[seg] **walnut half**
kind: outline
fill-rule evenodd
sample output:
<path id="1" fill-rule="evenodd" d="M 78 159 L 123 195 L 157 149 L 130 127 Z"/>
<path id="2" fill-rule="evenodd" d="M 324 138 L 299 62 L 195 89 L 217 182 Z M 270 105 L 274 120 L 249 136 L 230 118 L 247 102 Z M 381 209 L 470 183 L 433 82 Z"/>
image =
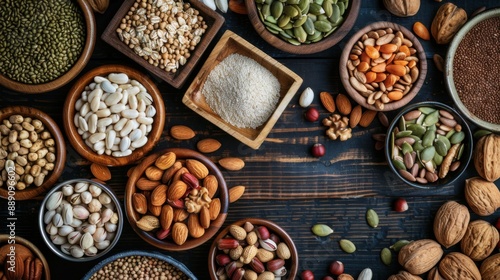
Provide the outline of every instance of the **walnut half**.
<path id="1" fill-rule="evenodd" d="M 322 124 L 327 127 L 329 127 L 326 132 L 326 134 L 330 139 L 335 140 L 339 139 L 341 141 L 346 141 L 352 137 L 352 130 L 349 126 L 349 118 L 345 116 L 341 116 L 340 114 L 332 114 L 328 117 L 322 120 Z"/>

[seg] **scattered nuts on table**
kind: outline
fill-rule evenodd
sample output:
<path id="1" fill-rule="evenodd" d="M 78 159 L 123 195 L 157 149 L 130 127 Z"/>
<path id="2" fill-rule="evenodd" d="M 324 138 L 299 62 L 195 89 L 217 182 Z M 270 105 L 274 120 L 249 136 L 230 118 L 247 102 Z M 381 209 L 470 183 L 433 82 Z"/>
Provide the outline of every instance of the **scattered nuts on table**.
<path id="1" fill-rule="evenodd" d="M 111 73 L 106 77 L 98 76 L 94 77 L 94 81 L 86 87 L 81 96 L 75 103 L 76 113 L 74 117 L 74 123 L 87 146 L 100 155 L 104 154 L 116 157 L 122 157 L 130 155 L 135 149 L 143 147 L 148 141 L 147 137 L 152 128 L 156 112 L 152 97 L 141 83 L 128 77 L 126 73 Z"/>
<path id="2" fill-rule="evenodd" d="M 500 136 L 492 133 L 483 136 L 477 141 L 474 152 L 474 165 L 476 170 L 481 177 L 488 181 L 493 182 L 500 178 Z"/>
<path id="3" fill-rule="evenodd" d="M 459 252 L 451 252 L 446 255 L 443 258 L 439 263 L 439 273 L 446 279 L 462 279 L 466 278 L 469 279 L 478 280 L 482 279 L 481 275 L 478 268 L 472 259 L 466 255 Z"/>
<path id="4" fill-rule="evenodd" d="M 498 230 L 494 226 L 488 222 L 483 220 L 476 220 L 469 223 L 466 232 L 464 236 L 460 242 L 460 248 L 463 253 L 468 256 L 475 261 L 481 261 L 487 258 L 496 248 L 500 239 Z"/>
<path id="5" fill-rule="evenodd" d="M 464 193 L 465 191 L 465 198 L 469 207 L 470 207 L 473 212 L 481 216 L 488 216 L 494 213 L 500 206 L 500 192 L 496 185 L 492 182 L 487 181 L 480 177 L 471 177 L 473 178 L 466 179 Z"/>
<path id="6" fill-rule="evenodd" d="M 10 171 L 5 168 L 9 159 L 14 165 L 15 178 L 17 182 L 15 186 L 17 190 L 23 190 L 31 186 L 40 187 L 49 173 L 53 171 L 56 159 L 56 143 L 51 134 L 46 128 L 41 120 L 16 114 L 11 116 L 0 124 L 0 166 L 1 174 L 0 187 L 6 184 Z"/>

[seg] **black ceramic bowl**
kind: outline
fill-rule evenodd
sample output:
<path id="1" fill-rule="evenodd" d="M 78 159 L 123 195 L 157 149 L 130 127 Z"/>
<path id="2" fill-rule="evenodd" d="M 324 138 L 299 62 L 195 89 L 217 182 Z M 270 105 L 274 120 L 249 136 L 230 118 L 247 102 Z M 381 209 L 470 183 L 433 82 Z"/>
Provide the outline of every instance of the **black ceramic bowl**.
<path id="1" fill-rule="evenodd" d="M 430 102 L 422 102 L 410 105 L 404 108 L 393 120 L 388 129 L 385 144 L 385 154 L 388 164 L 391 169 L 402 181 L 411 186 L 424 189 L 433 189 L 452 184 L 458 178 L 459 178 L 466 169 L 472 157 L 473 145 L 473 141 L 472 134 L 468 125 L 464 118 L 448 105 L 442 103 L 429 101 Z M 400 170 L 401 166 L 394 162 L 399 155 L 403 159 L 401 148 L 394 148 L 398 144 L 394 144 L 400 139 L 403 138 L 402 133 L 396 136 L 395 130 L 400 132 L 404 116 L 411 111 L 419 110 L 419 108 L 431 108 L 439 110 L 444 110 L 450 113 L 456 122 L 461 127 L 461 131 L 464 132 L 462 143 L 464 148 L 457 148 L 457 155 L 459 150 L 461 155 L 458 160 L 460 164 L 457 169 L 448 172 L 442 179 L 439 175 L 440 169 L 440 164 L 434 169 L 439 178 L 435 181 L 431 182 L 429 179 L 427 183 L 417 177 L 424 178 L 420 174 L 409 176 Z M 418 140 L 410 145 L 415 152 L 416 158 L 413 163 L 418 163 L 422 168 L 422 160 L 421 153 L 423 150 L 415 144 Z M 425 137 L 410 126 L 412 130 L 408 129 L 408 124 L 414 121 L 405 121 L 405 130 L 413 132 L 407 137 L 416 139 L 415 137 L 422 139 Z M 436 141 L 438 136 L 436 132 L 436 137 L 432 142 L 432 147 L 437 147 Z M 438 126 L 435 131 L 449 129 L 446 126 L 442 127 Z M 448 143 L 448 151 L 452 150 L 453 144 Z M 433 157 L 429 162 L 434 163 L 437 159 Z M 450 140 L 452 136 L 442 135 Z M 445 134 L 449 135 L 452 134 L 445 130 Z M 447 141 L 440 137 L 442 143 Z M 443 156 L 443 162 L 446 157 L 447 156 Z M 403 139 L 398 142 L 405 142 Z M 413 142 L 410 139 L 407 143 Z"/>

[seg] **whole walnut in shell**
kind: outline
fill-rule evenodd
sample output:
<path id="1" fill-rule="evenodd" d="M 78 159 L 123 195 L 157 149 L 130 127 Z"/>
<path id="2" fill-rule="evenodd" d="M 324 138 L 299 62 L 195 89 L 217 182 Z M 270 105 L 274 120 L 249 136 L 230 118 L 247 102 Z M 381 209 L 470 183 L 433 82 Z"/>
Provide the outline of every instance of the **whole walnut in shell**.
<path id="1" fill-rule="evenodd" d="M 461 241 L 461 251 L 475 261 L 481 261 L 488 257 L 493 251 L 496 247 L 499 241 L 499 234 L 497 229 L 493 225 L 486 221 L 482 220 L 477 220 L 472 222 L 468 225 L 466 233 Z"/>
<path id="2" fill-rule="evenodd" d="M 446 248 L 448 248 L 456 244 L 461 240 L 465 233 L 470 220 L 470 214 L 466 206 L 454 201 L 448 201 L 439 208 L 434 218 L 433 229 L 436 240 Z"/>
<path id="3" fill-rule="evenodd" d="M 418 276 L 412 274 L 406 271 L 400 271 L 398 274 L 392 275 L 386 280 L 422 280 L 422 278 Z"/>
<path id="4" fill-rule="evenodd" d="M 427 280 L 446 280 L 441 275 L 439 272 L 438 266 L 435 267 L 429 271 L 427 278 Z"/>
<path id="5" fill-rule="evenodd" d="M 477 171 L 481 177 L 491 182 L 493 182 L 500 178 L 500 136 L 495 134 L 490 134 L 480 138 L 476 145 L 474 153 L 474 165 Z"/>
<path id="6" fill-rule="evenodd" d="M 492 255 L 484 260 L 481 265 L 480 268 L 480 272 L 483 280 L 496 280 L 500 279 L 500 253 L 499 253 Z"/>
<path id="7" fill-rule="evenodd" d="M 420 5 L 421 0 L 385 0 L 383 1 L 384 5 L 389 12 L 397 16 L 402 17 L 407 17 L 415 15 L 419 11 Z"/>
<path id="8" fill-rule="evenodd" d="M 431 33 L 434 38 L 438 44 L 446 44 L 450 42 L 453 37 L 464 24 L 467 20 L 467 14 L 464 9 L 462 9 L 453 4 L 448 2 L 442 5 L 438 10 L 432 22 L 431 27 Z"/>
<path id="9" fill-rule="evenodd" d="M 435 241 L 431 239 L 423 239 L 419 240 L 413 241 L 401 248 L 398 255 L 398 262 L 410 273 L 415 275 L 419 275 L 425 273 L 435 266 L 439 261 L 443 254 L 443 250 L 440 244 Z"/>
<path id="10" fill-rule="evenodd" d="M 465 198 L 469 206 L 473 212 L 481 216 L 488 216 L 494 213 L 500 206 L 500 191 L 494 183 L 487 181 L 480 177 L 474 177 L 466 180 L 465 189 Z"/>
<path id="11" fill-rule="evenodd" d="M 481 280 L 481 275 L 478 268 L 472 259 L 464 254 L 457 252 L 451 252 L 444 257 L 439 264 L 439 271 L 442 276 L 447 280 L 471 279 L 472 280 Z"/>

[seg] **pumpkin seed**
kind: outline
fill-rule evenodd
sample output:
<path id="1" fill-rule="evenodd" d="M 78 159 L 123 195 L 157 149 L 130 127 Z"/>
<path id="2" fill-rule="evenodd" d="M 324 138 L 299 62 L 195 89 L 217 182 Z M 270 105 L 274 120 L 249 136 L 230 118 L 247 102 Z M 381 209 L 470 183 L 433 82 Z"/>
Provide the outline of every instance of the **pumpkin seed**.
<path id="1" fill-rule="evenodd" d="M 389 248 L 383 248 L 380 253 L 380 256 L 381 260 L 385 265 L 390 266 L 392 262 L 392 253 Z"/>
<path id="2" fill-rule="evenodd" d="M 323 34 L 325 35 L 322 37 L 325 37 L 329 35 L 334 32 L 337 28 L 338 27 L 334 26 L 336 27 L 332 26 L 332 29 L 329 31 Z"/>
<path id="3" fill-rule="evenodd" d="M 454 133 L 455 135 L 456 131 L 457 130 L 453 129 L 449 131 L 448 131 L 445 136 L 448 140 L 449 139 L 453 136 Z"/>
<path id="4" fill-rule="evenodd" d="M 331 17 L 333 12 L 333 6 L 332 8 L 333 3 L 332 0 L 324 0 L 322 4 L 322 6 L 325 12 L 325 14 L 327 17 Z"/>
<path id="5" fill-rule="evenodd" d="M 290 17 L 290 18 L 294 18 L 298 16 L 301 12 L 302 11 L 297 10 L 294 6 L 288 5 L 286 5 L 283 9 L 283 13 Z"/>
<path id="6" fill-rule="evenodd" d="M 396 134 L 396 138 L 406 137 L 411 135 L 412 133 L 412 131 L 410 130 L 402 130 L 404 131 L 400 131 Z"/>
<path id="7" fill-rule="evenodd" d="M 395 251 L 395 252 L 399 252 L 401 248 L 410 243 L 412 241 L 406 240 L 398 240 L 398 241 L 394 243 L 394 244 L 389 247 L 391 249 Z"/>
<path id="8" fill-rule="evenodd" d="M 315 29 L 321 32 L 329 32 L 332 28 L 331 23 L 326 20 L 317 20 L 314 24 Z"/>
<path id="9" fill-rule="evenodd" d="M 318 236 L 323 237 L 327 236 L 334 232 L 332 228 L 325 224 L 316 224 L 314 225 L 313 225 L 312 229 L 311 229 L 314 234 Z"/>
<path id="10" fill-rule="evenodd" d="M 412 131 L 412 134 L 418 137 L 422 137 L 426 131 L 426 128 L 421 125 L 414 123 L 416 124 L 408 124 L 406 128 L 411 131 Z"/>
<path id="11" fill-rule="evenodd" d="M 488 130 L 480 129 L 475 132 L 474 131 L 473 137 L 477 139 L 479 139 L 484 136 L 487 135 L 491 134 L 492 132 Z"/>
<path id="12" fill-rule="evenodd" d="M 291 39 L 286 39 L 286 42 L 287 40 L 290 44 L 295 45 L 301 45 L 301 43 L 295 39 L 293 38 L 289 38 Z"/>
<path id="13" fill-rule="evenodd" d="M 423 113 L 423 114 L 428 115 L 436 111 L 436 109 L 429 107 L 420 107 L 417 109 Z"/>
<path id="14" fill-rule="evenodd" d="M 349 253 L 353 253 L 356 251 L 356 247 L 352 241 L 345 239 L 341 239 L 339 242 L 340 248 L 345 252 L 351 254 Z"/>
<path id="15" fill-rule="evenodd" d="M 286 3 L 292 5 L 296 5 L 300 3 L 300 0 L 286 0 L 285 4 Z"/>
<path id="16" fill-rule="evenodd" d="M 460 160 L 464 150 L 465 146 L 463 143 L 462 143 L 458 149 L 458 151 L 454 159 L 456 161 Z"/>
<path id="17" fill-rule="evenodd" d="M 458 132 L 457 132 L 450 137 L 450 139 L 449 139 L 451 144 L 455 144 L 459 143 L 463 141 L 465 137 L 465 133 L 462 131 Z"/>
<path id="18" fill-rule="evenodd" d="M 283 12 L 284 7 L 283 3 L 282 3 L 278 1 L 273 1 L 270 8 L 271 14 L 275 19 L 278 19 L 281 15 Z"/>
<path id="19" fill-rule="evenodd" d="M 332 11 L 330 16 L 329 17 L 329 21 L 332 23 L 337 23 L 340 19 L 341 15 L 340 10 L 337 4 L 332 4 Z"/>
<path id="20" fill-rule="evenodd" d="M 436 151 L 434 147 L 435 146 L 431 146 L 424 148 L 424 150 L 422 150 L 420 154 L 420 158 L 423 163 L 428 162 L 432 160 Z"/>
<path id="21" fill-rule="evenodd" d="M 424 147 L 428 147 L 433 145 L 433 142 L 435 138 L 435 131 L 429 130 L 424 134 L 424 136 L 422 138 L 422 144 Z"/>
<path id="22" fill-rule="evenodd" d="M 406 130 L 406 119 L 405 121 L 404 117 L 401 117 L 398 123 L 398 127 L 400 131 L 402 131 Z"/>
<path id="23" fill-rule="evenodd" d="M 367 222 L 370 227 L 375 228 L 378 226 L 379 222 L 379 218 L 377 213 L 372 209 L 368 209 L 366 213 L 366 218 Z"/>
<path id="24" fill-rule="evenodd" d="M 271 28 L 267 26 L 266 25 L 266 29 L 273 34 L 277 35 L 282 31 L 278 31 Z"/>
<path id="25" fill-rule="evenodd" d="M 424 149 L 425 148 L 422 144 L 422 143 L 421 139 L 420 141 L 416 141 L 412 146 L 413 150 L 416 151 L 420 151 Z"/>
<path id="26" fill-rule="evenodd" d="M 300 0 L 298 5 L 301 10 L 302 14 L 307 14 L 307 12 L 309 9 L 310 1 L 308 0 Z"/>
<path id="27" fill-rule="evenodd" d="M 298 19 L 294 21 L 293 26 L 294 27 L 302 26 L 306 21 L 308 17 L 307 15 L 301 15 Z"/>
<path id="28" fill-rule="evenodd" d="M 446 156 L 446 155 L 448 151 L 447 145 L 441 140 L 439 139 L 434 142 L 434 146 L 436 150 L 436 154 L 439 154 L 441 156 Z"/>
<path id="29" fill-rule="evenodd" d="M 284 28 L 290 21 L 290 16 L 286 15 L 287 14 L 282 14 L 278 20 L 278 22 L 277 23 L 280 28 Z"/>
<path id="30" fill-rule="evenodd" d="M 321 5 L 318 4 L 313 2 L 314 3 L 310 3 L 309 8 L 309 12 L 315 15 L 317 15 L 324 14 L 325 12 Z"/>
<path id="31" fill-rule="evenodd" d="M 302 27 L 303 26 L 293 27 L 293 33 L 295 37 L 297 40 L 298 41 L 302 43 L 306 41 L 307 37 L 307 34 Z"/>
<path id="32" fill-rule="evenodd" d="M 271 12 L 270 7 L 272 7 L 268 4 L 264 4 L 262 7 L 261 12 L 264 18 L 266 18 L 266 17 L 271 15 Z"/>
<path id="33" fill-rule="evenodd" d="M 345 14 L 344 13 L 346 9 L 346 7 L 345 2 L 338 2 L 337 4 L 339 8 L 341 14 Z"/>
<path id="34" fill-rule="evenodd" d="M 451 146 L 451 144 L 448 138 L 444 136 L 440 135 L 437 135 L 436 137 L 436 141 L 437 140 L 443 141 L 447 149 L 449 149 Z"/>
<path id="35" fill-rule="evenodd" d="M 413 146 L 406 142 L 404 143 L 403 143 L 401 147 L 403 155 L 405 155 L 405 154 L 413 152 Z"/>
<path id="36" fill-rule="evenodd" d="M 280 36 L 286 39 L 290 39 L 293 38 L 293 37 L 289 35 L 289 34 L 285 32 L 285 29 L 284 31 L 280 31 L 279 34 Z"/>
<path id="37" fill-rule="evenodd" d="M 341 17 L 340 15 L 339 20 L 336 21 L 338 22 L 333 23 L 332 21 L 332 27 L 336 27 L 341 25 L 344 21 L 344 17 L 342 15 Z"/>
<path id="38" fill-rule="evenodd" d="M 302 26 L 304 30 L 308 35 L 314 35 L 316 30 L 315 30 L 313 21 L 311 17 L 309 16 L 307 16 L 307 18 L 303 25 Z"/>
<path id="39" fill-rule="evenodd" d="M 266 21 L 265 20 L 264 24 L 271 29 L 279 33 L 281 31 L 282 31 L 284 30 L 280 28 L 280 27 L 273 23 Z"/>

